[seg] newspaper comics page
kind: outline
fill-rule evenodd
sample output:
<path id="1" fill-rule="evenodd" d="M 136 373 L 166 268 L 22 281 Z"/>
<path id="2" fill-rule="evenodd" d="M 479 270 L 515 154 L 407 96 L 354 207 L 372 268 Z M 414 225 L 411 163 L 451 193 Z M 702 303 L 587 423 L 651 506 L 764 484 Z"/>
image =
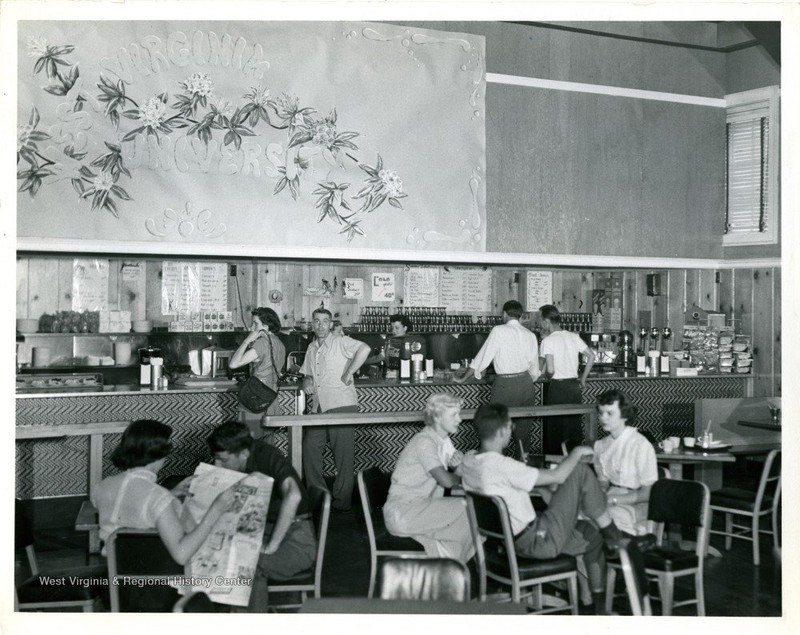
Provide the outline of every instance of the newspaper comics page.
<path id="1" fill-rule="evenodd" d="M 186 574 L 189 583 L 181 591 L 201 591 L 206 593 L 212 601 L 233 606 L 246 607 L 249 603 L 252 581 L 255 574 L 266 523 L 266 518 L 274 480 L 260 473 L 245 474 L 204 464 L 199 464 L 189 490 L 190 496 L 185 506 L 195 520 L 202 517 L 217 494 L 235 484 L 236 499 L 218 521 L 211 533 L 186 567 Z"/>

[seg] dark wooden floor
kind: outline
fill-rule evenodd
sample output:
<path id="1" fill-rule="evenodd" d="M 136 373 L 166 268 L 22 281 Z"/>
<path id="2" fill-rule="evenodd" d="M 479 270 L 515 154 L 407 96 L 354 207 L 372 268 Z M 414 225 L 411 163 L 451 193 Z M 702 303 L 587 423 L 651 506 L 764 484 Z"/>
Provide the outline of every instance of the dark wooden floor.
<path id="1" fill-rule="evenodd" d="M 753 566 L 750 543 L 736 540 L 731 551 L 724 551 L 723 537 L 712 536 L 712 544 L 723 552 L 722 558 L 708 557 L 705 561 L 705 587 L 707 616 L 752 616 L 765 617 L 782 616 L 781 592 L 782 588 L 780 559 L 773 553 L 771 537 L 764 537 L 761 552 L 761 566 Z M 369 577 L 369 551 L 366 532 L 360 510 L 356 508 L 352 513 L 332 515 L 323 573 L 322 594 L 326 597 L 354 597 L 366 595 Z M 66 502 L 55 500 L 46 505 L 42 500 L 36 506 L 34 519 L 37 524 L 37 549 L 42 570 L 85 564 L 85 537 L 69 527 L 50 526 L 54 519 L 64 514 L 53 513 Z M 691 593 L 690 578 L 678 584 L 676 595 L 680 600 L 682 592 Z M 675 615 L 697 615 L 694 607 L 676 608 Z M 621 615 L 629 612 L 622 600 L 615 608 Z M 721 527 L 721 517 L 714 521 L 714 527 Z M 654 610 L 660 613 L 660 605 L 654 604 Z M 18 557 L 17 563 L 18 575 L 20 567 Z"/>

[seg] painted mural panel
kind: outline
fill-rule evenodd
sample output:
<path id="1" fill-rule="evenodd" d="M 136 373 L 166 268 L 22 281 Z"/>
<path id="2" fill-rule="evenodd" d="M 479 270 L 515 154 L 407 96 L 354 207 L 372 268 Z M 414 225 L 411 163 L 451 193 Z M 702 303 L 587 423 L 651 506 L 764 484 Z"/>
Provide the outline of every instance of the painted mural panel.
<path id="1" fill-rule="evenodd" d="M 377 23 L 309 22 L 26 21 L 18 24 L 18 237 L 67 240 L 78 249 L 107 240 L 195 246 L 200 254 L 203 245 L 327 247 L 483 251 L 485 247 L 485 38 Z"/>

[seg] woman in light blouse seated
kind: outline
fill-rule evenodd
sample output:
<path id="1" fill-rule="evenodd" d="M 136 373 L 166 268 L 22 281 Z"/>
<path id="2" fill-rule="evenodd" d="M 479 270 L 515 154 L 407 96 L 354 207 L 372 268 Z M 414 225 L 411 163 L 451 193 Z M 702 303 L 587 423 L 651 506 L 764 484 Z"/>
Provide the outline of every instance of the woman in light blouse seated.
<path id="1" fill-rule="evenodd" d="M 179 521 L 180 503 L 173 493 L 156 483 L 156 477 L 172 447 L 169 440 L 172 430 L 168 425 L 152 420 L 139 420 L 130 424 L 123 434 L 119 445 L 111 456 L 112 463 L 123 471 L 100 482 L 92 496 L 92 502 L 98 511 L 100 529 L 99 534 L 104 543 L 115 530 L 121 528 L 156 529 L 173 559 L 180 564 L 187 563 L 203 543 L 222 514 L 235 499 L 233 487 L 219 494 L 199 524 L 187 531 Z"/>
<path id="2" fill-rule="evenodd" d="M 444 490 L 459 486 L 461 481 L 458 471 L 462 456 L 453 446 L 450 435 L 455 433 L 460 422 L 461 399 L 449 394 L 432 394 L 427 400 L 424 412 L 426 427 L 411 439 L 400 455 L 393 474 L 387 500 L 383 510 L 386 527 L 393 535 L 413 538 L 424 546 L 427 556 L 453 558 L 465 563 L 473 556 L 474 552 L 464 499 L 459 497 L 443 497 Z M 448 471 L 448 467 L 455 468 L 456 473 Z"/>
<path id="3" fill-rule="evenodd" d="M 647 534 L 647 511 L 650 489 L 658 478 L 658 474 L 655 450 L 650 442 L 634 428 L 629 425 L 635 421 L 635 407 L 629 404 L 624 394 L 616 390 L 609 390 L 600 395 L 597 400 L 598 418 L 602 429 L 609 434 L 594 443 L 594 468 L 599 481 L 606 492 L 609 513 L 617 526 L 624 532 L 634 535 Z"/>

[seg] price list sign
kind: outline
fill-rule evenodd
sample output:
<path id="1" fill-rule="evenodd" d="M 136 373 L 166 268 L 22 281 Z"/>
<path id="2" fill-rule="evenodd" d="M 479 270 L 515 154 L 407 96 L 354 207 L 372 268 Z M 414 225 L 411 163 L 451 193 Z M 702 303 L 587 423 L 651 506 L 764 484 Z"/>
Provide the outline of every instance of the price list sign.
<path id="1" fill-rule="evenodd" d="M 530 312 L 535 312 L 542 306 L 546 304 L 552 304 L 552 295 L 553 275 L 552 271 L 527 271 L 526 282 L 527 282 L 526 305 L 526 310 Z"/>
<path id="2" fill-rule="evenodd" d="M 492 308 L 491 295 L 492 271 L 487 268 L 447 267 L 442 270 L 441 283 L 441 302 L 450 312 L 470 312 L 479 313 L 490 312 Z"/>

